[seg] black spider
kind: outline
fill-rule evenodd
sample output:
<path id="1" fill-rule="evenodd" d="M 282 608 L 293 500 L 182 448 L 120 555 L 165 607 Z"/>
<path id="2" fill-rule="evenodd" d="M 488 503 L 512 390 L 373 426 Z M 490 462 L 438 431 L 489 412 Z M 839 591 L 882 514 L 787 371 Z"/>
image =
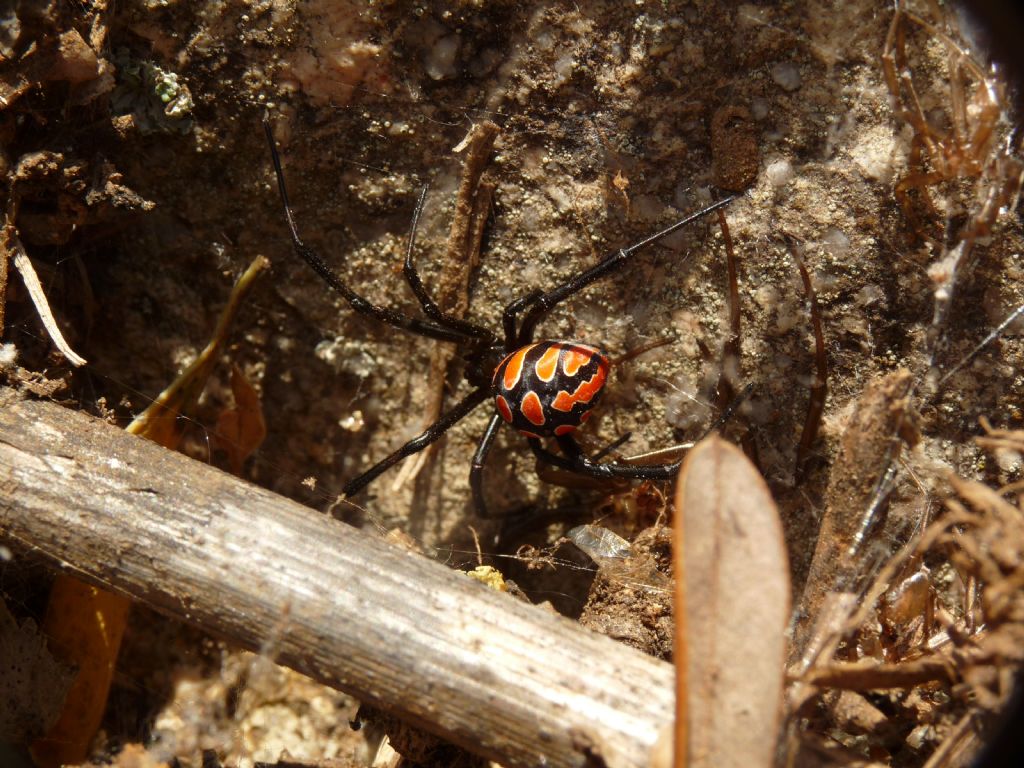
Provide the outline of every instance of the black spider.
<path id="1" fill-rule="evenodd" d="M 465 347 L 465 377 L 474 390 L 419 435 L 343 487 L 344 498 L 351 497 L 393 465 L 431 444 L 488 398 L 494 398 L 497 411 L 489 421 L 472 460 L 470 482 L 477 514 L 488 517 L 482 486 L 482 469 L 500 423 L 506 420 L 526 436 L 536 457 L 565 470 L 597 478 L 668 479 L 675 475 L 681 463 L 638 465 L 594 461 L 585 455 L 571 433 L 586 420 L 600 397 L 611 363 L 601 349 L 581 342 L 560 340 L 532 341 L 536 326 L 554 306 L 617 269 L 638 251 L 731 202 L 735 195 L 723 199 L 626 248 L 617 251 L 548 292 L 533 290 L 504 308 L 501 338 L 486 327 L 446 314 L 427 293 L 413 263 L 415 233 L 427 190 L 421 192 L 413 217 L 409 244 L 404 264 L 404 275 L 426 318 L 413 317 L 373 303 L 351 290 L 300 237 L 288 197 L 281 164 L 269 121 L 263 121 L 294 250 L 357 311 L 404 331 Z M 542 446 L 541 438 L 553 437 L 564 455 L 554 454 Z"/>

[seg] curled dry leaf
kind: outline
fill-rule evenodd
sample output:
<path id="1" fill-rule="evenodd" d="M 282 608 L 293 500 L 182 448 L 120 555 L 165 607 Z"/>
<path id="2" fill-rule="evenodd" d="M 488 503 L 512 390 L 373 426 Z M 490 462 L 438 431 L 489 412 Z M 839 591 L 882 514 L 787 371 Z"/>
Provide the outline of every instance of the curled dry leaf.
<path id="1" fill-rule="evenodd" d="M 266 435 L 266 427 L 259 395 L 238 366 L 232 365 L 231 386 L 235 402 L 234 407 L 224 410 L 218 418 L 214 441 L 214 448 L 225 451 L 232 474 L 241 476 L 245 461 L 262 443 Z"/>
<path id="2" fill-rule="evenodd" d="M 789 566 L 779 514 L 762 477 L 739 449 L 714 436 L 695 446 L 683 465 L 676 493 L 675 551 L 677 638 L 677 719 L 687 727 L 686 750 L 688 766 L 743 767 L 772 766 L 779 723 L 786 641 L 785 633 L 790 611 Z M 680 728 L 677 732 L 677 757 L 680 750 Z"/>
<path id="3" fill-rule="evenodd" d="M 75 667 L 77 671 L 58 717 L 46 733 L 32 743 L 31 750 L 34 763 L 41 768 L 57 768 L 66 764 L 83 762 L 101 722 L 131 602 L 129 598 L 87 584 L 68 574 L 61 574 L 55 579 L 49 598 L 41 632 L 48 638 L 48 647 L 60 662 Z"/>

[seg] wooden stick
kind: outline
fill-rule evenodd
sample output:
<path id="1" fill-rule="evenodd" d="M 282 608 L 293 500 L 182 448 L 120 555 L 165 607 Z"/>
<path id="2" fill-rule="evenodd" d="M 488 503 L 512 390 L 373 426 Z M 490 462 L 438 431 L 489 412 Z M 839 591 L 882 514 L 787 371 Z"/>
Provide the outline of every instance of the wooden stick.
<path id="1" fill-rule="evenodd" d="M 49 403 L 22 401 L 9 388 L 0 391 L 0 539 L 40 554 L 84 579 L 136 599 L 251 649 L 265 649 L 277 661 L 502 764 L 532 766 L 642 766 L 673 711 L 673 667 L 580 628 L 568 620 L 491 590 L 422 556 L 409 553 L 277 495 L 79 413 Z"/>

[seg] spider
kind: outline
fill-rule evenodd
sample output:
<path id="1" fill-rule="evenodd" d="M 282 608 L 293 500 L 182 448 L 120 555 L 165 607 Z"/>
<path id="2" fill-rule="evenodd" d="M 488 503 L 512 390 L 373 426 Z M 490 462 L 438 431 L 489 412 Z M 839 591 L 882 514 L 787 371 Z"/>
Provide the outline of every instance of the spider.
<path id="1" fill-rule="evenodd" d="M 506 422 L 525 436 L 536 458 L 565 470 L 591 477 L 659 480 L 672 478 L 682 462 L 638 465 L 597 461 L 585 455 L 572 433 L 588 419 L 600 398 L 611 367 L 609 356 L 600 347 L 574 340 L 533 340 L 537 324 L 561 302 L 623 266 L 633 255 L 676 231 L 730 203 L 736 196 L 728 196 L 625 248 L 618 250 L 547 292 L 535 289 L 504 307 L 501 336 L 482 326 L 443 312 L 428 294 L 414 265 L 415 236 L 427 190 L 421 192 L 414 211 L 403 274 L 426 317 L 411 316 L 371 302 L 352 290 L 300 237 L 287 192 L 283 170 L 269 121 L 263 121 L 293 248 L 331 288 L 339 293 L 355 311 L 407 332 L 440 341 L 453 343 L 464 348 L 465 378 L 474 389 L 422 433 L 343 486 L 343 499 L 351 498 L 390 467 L 429 446 L 483 402 L 491 398 L 496 408 L 479 442 L 471 463 L 470 484 L 475 510 L 480 517 L 489 517 L 483 489 L 482 470 L 500 425 Z M 541 442 L 553 437 L 563 455 L 550 452 Z"/>

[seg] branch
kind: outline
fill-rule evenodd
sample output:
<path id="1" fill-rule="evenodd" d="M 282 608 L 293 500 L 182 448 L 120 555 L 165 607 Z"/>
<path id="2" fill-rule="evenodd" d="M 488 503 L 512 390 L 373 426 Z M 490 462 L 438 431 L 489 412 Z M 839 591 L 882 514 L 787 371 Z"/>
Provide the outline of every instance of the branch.
<path id="1" fill-rule="evenodd" d="M 404 551 L 289 500 L 84 415 L 49 403 L 22 401 L 9 389 L 0 390 L 0 537 L 38 553 L 76 575 L 255 650 L 272 648 L 275 660 L 475 752 L 508 765 L 581 766 L 598 757 L 609 767 L 646 765 L 660 729 L 673 718 L 672 667 L 581 628 L 567 620 L 495 592 L 424 557 Z"/>

